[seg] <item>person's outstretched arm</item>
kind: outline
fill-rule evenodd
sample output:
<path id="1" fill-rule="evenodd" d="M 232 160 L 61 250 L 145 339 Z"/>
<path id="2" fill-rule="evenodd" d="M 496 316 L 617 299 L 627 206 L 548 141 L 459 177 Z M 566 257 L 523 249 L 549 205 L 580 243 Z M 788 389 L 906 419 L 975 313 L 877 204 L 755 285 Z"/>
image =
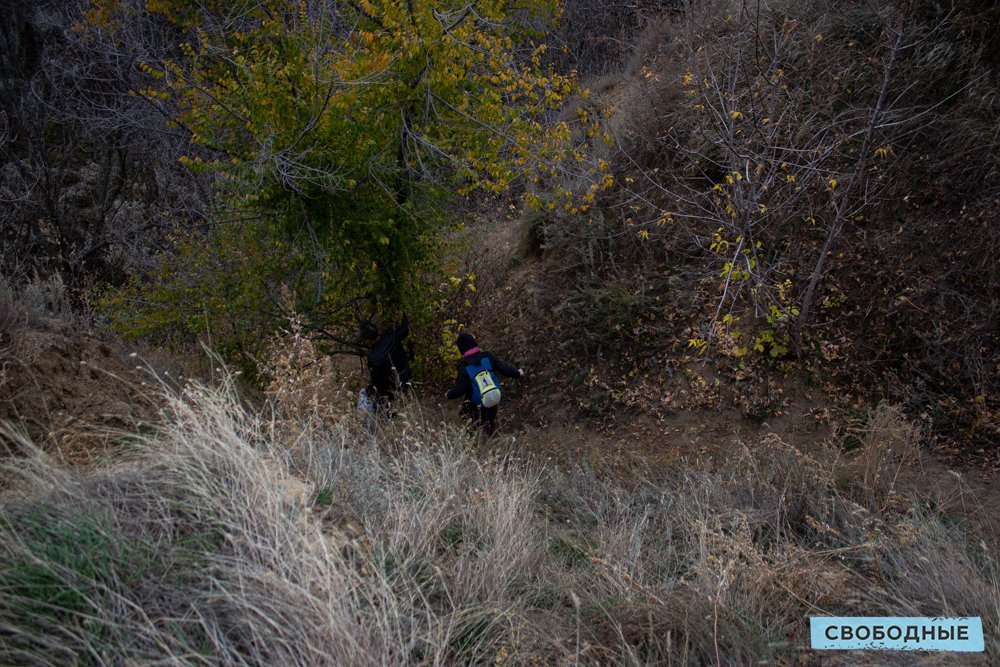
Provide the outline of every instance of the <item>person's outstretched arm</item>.
<path id="1" fill-rule="evenodd" d="M 487 353 L 487 354 L 492 366 L 497 373 L 503 376 L 514 378 L 520 378 L 524 376 L 524 369 L 516 368 L 501 360 L 491 353 Z"/>

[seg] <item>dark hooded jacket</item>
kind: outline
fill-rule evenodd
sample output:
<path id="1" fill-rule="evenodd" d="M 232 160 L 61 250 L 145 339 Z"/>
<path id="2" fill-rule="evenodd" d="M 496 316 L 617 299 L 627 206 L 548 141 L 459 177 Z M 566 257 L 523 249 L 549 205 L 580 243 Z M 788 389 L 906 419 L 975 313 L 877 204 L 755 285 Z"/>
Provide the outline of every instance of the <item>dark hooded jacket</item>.
<path id="1" fill-rule="evenodd" d="M 394 330 L 384 333 L 375 343 L 368 355 L 367 361 L 371 376 L 371 383 L 368 388 L 371 393 L 380 398 L 391 398 L 395 396 L 398 387 L 406 388 L 411 381 L 412 377 L 409 364 L 409 355 L 403 346 L 402 341 L 408 336 L 409 330 L 408 321 L 404 320 L 401 326 Z"/>

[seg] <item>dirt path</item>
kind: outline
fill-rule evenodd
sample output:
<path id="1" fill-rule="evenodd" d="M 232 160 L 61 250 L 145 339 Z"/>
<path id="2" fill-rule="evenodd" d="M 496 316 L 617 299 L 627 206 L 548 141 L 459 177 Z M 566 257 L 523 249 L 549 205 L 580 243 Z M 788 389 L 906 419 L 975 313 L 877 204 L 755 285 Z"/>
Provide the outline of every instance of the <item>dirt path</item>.
<path id="1" fill-rule="evenodd" d="M 835 399 L 792 378 L 775 389 L 782 399 L 770 418 L 752 419 L 724 396 L 705 407 L 663 409 L 657 414 L 609 401 L 608 411 L 596 416 L 585 414 L 579 394 L 565 393 L 544 373 L 520 383 L 505 381 L 505 397 L 500 412 L 501 440 L 526 456 L 555 467 L 578 467 L 626 479 L 640 475 L 648 479 L 693 463 L 711 466 L 746 443 L 773 436 L 805 452 L 842 445 L 852 426 Z M 14 357 L 9 349 L 0 388 L 0 419 L 24 421 L 35 440 L 57 451 L 71 464 L 88 465 L 98 460 L 114 444 L 108 433 L 151 421 L 156 413 L 152 375 L 142 370 L 143 362 L 120 348 L 88 334 L 55 330 L 25 333 Z M 901 468 L 898 487 L 926 498 L 928 506 L 960 520 L 972 519 L 987 538 L 1000 537 L 1000 480 L 984 478 L 980 471 L 949 464 L 924 447 L 915 461 Z M 458 425 L 458 402 L 443 401 L 436 388 L 424 387 L 420 405 L 426 417 Z M 672 393 L 686 386 L 688 379 L 678 372 Z"/>

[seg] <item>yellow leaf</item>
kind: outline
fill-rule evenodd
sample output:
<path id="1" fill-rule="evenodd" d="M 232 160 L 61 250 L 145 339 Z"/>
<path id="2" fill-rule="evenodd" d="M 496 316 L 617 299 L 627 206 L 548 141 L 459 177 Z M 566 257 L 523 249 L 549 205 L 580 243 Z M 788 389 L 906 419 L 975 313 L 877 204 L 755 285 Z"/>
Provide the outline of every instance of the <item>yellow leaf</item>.
<path id="1" fill-rule="evenodd" d="M 697 338 L 691 338 L 688 342 L 688 349 L 693 347 L 697 349 L 699 353 L 704 352 L 708 345 L 707 341 Z"/>

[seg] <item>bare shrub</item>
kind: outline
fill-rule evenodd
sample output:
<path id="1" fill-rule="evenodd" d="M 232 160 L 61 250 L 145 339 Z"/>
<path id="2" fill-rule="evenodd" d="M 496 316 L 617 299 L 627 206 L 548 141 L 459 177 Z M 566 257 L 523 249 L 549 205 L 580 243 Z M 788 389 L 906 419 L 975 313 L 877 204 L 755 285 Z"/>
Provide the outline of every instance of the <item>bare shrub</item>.
<path id="1" fill-rule="evenodd" d="M 6 3 L 0 38 L 11 50 L 0 65 L 0 161 L 3 165 L 0 247 L 30 271 L 59 272 L 73 288 L 90 288 L 95 280 L 117 283 L 155 267 L 166 233 L 181 221 L 197 220 L 205 210 L 204 178 L 194 176 L 177 159 L 188 151 L 181 133 L 164 127 L 164 104 L 153 106 L 134 93 L 150 84 L 138 64 L 176 55 L 181 36 L 134 0 L 102 4 L 100 10 L 75 0 L 13 1 Z M 104 21 L 104 29 L 86 30 L 88 18 Z"/>
<path id="2" fill-rule="evenodd" d="M 259 366 L 259 371 L 265 383 L 264 392 L 282 418 L 300 426 L 303 421 L 318 420 L 319 424 L 331 425 L 351 414 L 353 410 L 355 394 L 352 388 L 351 376 L 335 363 L 334 359 L 318 350 L 315 342 L 304 333 L 303 326 L 294 320 L 289 330 L 274 336 Z"/>
<path id="3" fill-rule="evenodd" d="M 531 228 L 572 277 L 559 297 L 627 285 L 643 285 L 652 299 L 687 297 L 687 303 L 665 308 L 679 315 L 658 326 L 604 327 L 602 344 L 629 348 L 635 337 L 692 343 L 699 351 L 714 343 L 716 355 L 746 357 L 800 354 L 828 362 L 857 384 L 887 386 L 885 370 L 895 374 L 895 399 L 915 414 L 933 414 L 935 434 L 951 439 L 955 451 L 992 453 L 998 404 L 996 326 L 997 294 L 997 160 L 995 51 L 978 26 L 991 25 L 997 10 L 984 3 L 937 3 L 920 0 L 899 3 L 714 0 L 688 4 L 647 26 L 628 71 L 595 81 L 585 110 L 616 138 L 611 151 L 600 145 L 587 149 L 611 164 L 615 184 L 578 216 L 548 210 Z M 567 310 L 564 337 L 582 338 L 593 331 L 584 308 Z M 586 191 L 567 179 L 551 186 Z"/>
<path id="4" fill-rule="evenodd" d="M 640 37 L 645 26 L 654 20 L 663 7 L 674 3 L 610 3 L 597 0 L 571 0 L 563 4 L 560 18 L 551 41 L 554 47 L 552 59 L 565 69 L 575 68 L 584 76 L 600 75 L 621 70 L 628 62 L 633 46 Z"/>
<path id="5" fill-rule="evenodd" d="M 10 336 L 23 322 L 23 311 L 18 302 L 13 291 L 8 284 L 5 278 L 0 275 L 0 342 L 5 337 Z"/>
<path id="6" fill-rule="evenodd" d="M 29 318 L 36 323 L 51 319 L 64 319 L 69 318 L 73 311 L 69 294 L 67 288 L 59 274 L 54 274 L 44 279 L 37 276 L 22 287 L 20 291 L 20 301 Z"/>

